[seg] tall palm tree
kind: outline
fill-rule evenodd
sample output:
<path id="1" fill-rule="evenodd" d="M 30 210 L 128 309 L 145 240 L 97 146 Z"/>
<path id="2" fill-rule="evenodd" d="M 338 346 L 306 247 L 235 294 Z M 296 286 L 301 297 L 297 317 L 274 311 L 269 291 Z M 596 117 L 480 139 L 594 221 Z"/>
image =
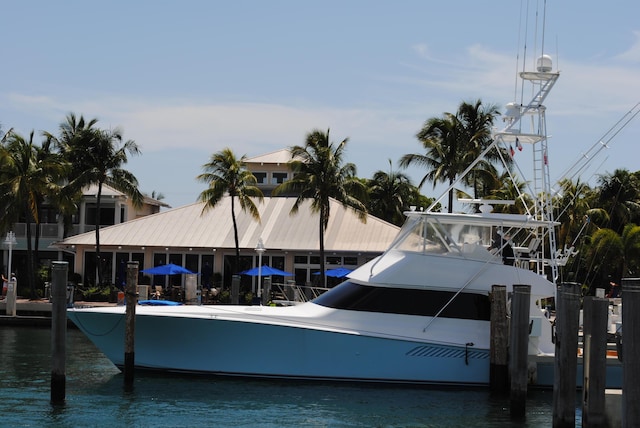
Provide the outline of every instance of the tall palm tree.
<path id="1" fill-rule="evenodd" d="M 292 179 L 284 182 L 274 189 L 273 194 L 296 194 L 296 200 L 289 214 L 296 214 L 304 200 L 311 199 L 311 211 L 319 214 L 320 274 L 320 280 L 324 285 L 325 279 L 325 251 L 324 234 L 327 228 L 330 216 L 330 199 L 332 198 L 340 202 L 343 206 L 352 208 L 357 214 L 361 221 L 365 222 L 367 214 L 366 207 L 363 202 L 366 197 L 366 186 L 356 176 L 356 168 L 354 164 L 350 163 L 343 164 L 343 157 L 347 142 L 346 138 L 336 145 L 330 141 L 330 131 L 324 132 L 316 129 L 307 134 L 304 146 L 297 145 L 290 147 L 291 159 L 288 164 L 293 172 Z"/>
<path id="2" fill-rule="evenodd" d="M 462 154 L 466 153 L 459 135 L 460 127 L 457 117 L 450 113 L 444 113 L 443 118 L 429 118 L 417 136 L 427 154 L 406 154 L 400 158 L 400 166 L 406 168 L 414 164 L 425 167 L 428 171 L 418 185 L 419 189 L 428 181 L 433 182 L 433 188 L 439 182 L 447 182 L 450 186 L 454 183 L 459 173 L 466 168 Z M 448 199 L 448 210 L 452 213 L 454 190 L 450 189 Z"/>
<path id="3" fill-rule="evenodd" d="M 415 187 L 411 184 L 411 180 L 406 174 L 393 170 L 392 162 L 389 158 L 389 171 L 387 172 L 380 170 L 375 172 L 372 179 L 368 181 L 369 203 L 369 213 L 396 225 L 401 225 L 404 221 L 403 211 L 408 209 L 411 203 Z"/>
<path id="4" fill-rule="evenodd" d="M 450 186 L 454 184 L 462 172 L 466 170 L 491 142 L 490 132 L 497 110 L 493 105 L 484 109 L 479 99 L 475 104 L 461 103 L 456 114 L 444 113 L 442 117 L 429 118 L 416 136 L 426 150 L 426 154 L 407 154 L 401 157 L 400 166 L 406 168 L 413 164 L 427 168 L 427 173 L 418 184 L 419 188 L 427 181 L 432 181 L 435 188 L 438 182 L 447 182 Z M 496 152 L 489 155 L 475 166 L 470 177 L 466 178 L 464 183 L 473 186 L 475 197 L 481 196 L 480 193 L 486 193 L 494 182 L 497 174 L 492 165 L 500 158 Z M 450 189 L 448 197 L 448 211 L 452 213 L 454 189 Z"/>
<path id="5" fill-rule="evenodd" d="M 2 226 L 7 227 L 23 218 L 26 225 L 27 249 L 27 280 L 32 298 L 36 298 L 35 281 L 35 265 L 31 226 L 32 223 L 39 224 L 39 209 L 44 199 L 48 197 L 53 197 L 60 192 L 59 181 L 66 172 L 65 164 L 56 157 L 51 155 L 45 156 L 39 154 L 46 150 L 36 146 L 33 141 L 34 132 L 32 130 L 28 140 L 16 133 L 12 133 L 4 144 L 0 148 L 0 163 L 2 167 L 0 175 L 0 201 L 4 214 L 2 221 Z"/>
<path id="6" fill-rule="evenodd" d="M 238 159 L 230 148 L 226 148 L 221 151 L 211 155 L 209 162 L 203 165 L 204 172 L 196 177 L 199 181 L 207 184 L 207 188 L 200 193 L 198 200 L 205 203 L 202 213 L 215 207 L 227 193 L 231 198 L 231 212 L 234 231 L 235 247 L 235 256 L 233 272 L 237 274 L 240 255 L 238 231 L 235 208 L 235 202 L 237 198 L 243 212 L 249 212 L 254 219 L 259 221 L 260 217 L 258 209 L 252 198 L 257 198 L 261 203 L 264 197 L 262 192 L 256 185 L 257 181 L 255 176 L 245 167 L 246 154 Z"/>
<path id="7" fill-rule="evenodd" d="M 83 119 L 77 122 L 73 121 L 74 116 L 69 116 L 66 123 L 61 124 L 61 138 L 57 139 L 61 146 L 61 151 L 67 160 L 71 163 L 72 171 L 70 175 L 74 188 L 81 189 L 91 185 L 97 185 L 95 229 L 96 249 L 96 271 L 99 284 L 104 285 L 100 246 L 101 200 L 103 187 L 105 184 L 123 193 L 131 198 L 134 207 L 141 207 L 143 200 L 143 196 L 138 188 L 138 181 L 134 175 L 122 167 L 127 163 L 129 155 L 139 155 L 140 151 L 136 143 L 132 140 L 124 140 L 121 129 L 104 130 L 92 127 L 97 121 L 93 120 L 85 124 Z"/>
<path id="8" fill-rule="evenodd" d="M 67 176 L 59 198 L 56 202 L 58 209 L 63 217 L 64 225 L 64 236 L 67 237 L 72 225 L 72 215 L 77 212 L 79 206 L 83 196 L 83 188 L 86 184 L 80 181 L 79 176 L 83 169 L 79 165 L 81 161 L 76 154 L 82 154 L 82 150 L 75 150 L 74 147 L 85 147 L 89 145 L 89 141 L 92 137 L 91 131 L 96 129 L 97 119 L 86 120 L 81 114 L 78 118 L 73 112 L 67 115 L 64 121 L 60 123 L 58 137 L 46 131 L 43 134 L 53 148 L 57 148 L 65 160 L 72 164 L 72 168 Z"/>
<path id="9" fill-rule="evenodd" d="M 493 105 L 484 106 L 479 98 L 473 103 L 461 102 L 457 112 L 457 116 L 462 127 L 462 139 L 466 141 L 467 149 L 465 155 L 465 162 L 471 163 L 478 158 L 481 154 L 492 141 L 491 132 L 495 118 L 499 113 L 497 106 Z M 496 178 L 498 174 L 494 165 L 503 159 L 510 164 L 511 159 L 502 148 L 488 152 L 465 179 L 464 183 L 473 188 L 473 197 L 477 198 L 487 195 L 490 191 L 495 189 L 498 182 Z"/>

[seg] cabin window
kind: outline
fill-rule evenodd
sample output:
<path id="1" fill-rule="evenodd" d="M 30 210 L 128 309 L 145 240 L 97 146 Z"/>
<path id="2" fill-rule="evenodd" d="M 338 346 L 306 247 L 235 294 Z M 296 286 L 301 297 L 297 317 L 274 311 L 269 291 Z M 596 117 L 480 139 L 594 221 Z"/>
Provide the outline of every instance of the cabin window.
<path id="1" fill-rule="evenodd" d="M 456 294 L 452 292 L 418 289 L 374 287 L 361 285 L 348 281 L 332 289 L 312 301 L 323 306 L 339 309 L 370 312 L 390 313 L 408 315 L 435 316 L 442 308 Z M 453 300 L 441 313 L 439 317 L 490 321 L 490 303 L 487 295 L 471 293 L 459 293 Z"/>

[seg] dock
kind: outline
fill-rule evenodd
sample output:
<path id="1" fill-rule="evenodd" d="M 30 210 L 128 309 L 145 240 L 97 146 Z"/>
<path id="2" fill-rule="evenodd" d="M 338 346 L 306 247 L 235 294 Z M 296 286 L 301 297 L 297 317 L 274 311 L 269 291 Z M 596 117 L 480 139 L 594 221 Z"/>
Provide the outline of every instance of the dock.
<path id="1" fill-rule="evenodd" d="M 0 325 L 17 326 L 24 326 L 51 327 L 51 321 L 52 303 L 47 299 L 42 299 L 34 300 L 17 298 L 16 303 L 16 316 L 6 315 L 6 300 L 0 300 Z M 73 304 L 77 306 L 115 306 L 115 303 L 103 302 L 88 302 L 78 301 Z M 70 321 L 69 326 L 75 327 Z"/>

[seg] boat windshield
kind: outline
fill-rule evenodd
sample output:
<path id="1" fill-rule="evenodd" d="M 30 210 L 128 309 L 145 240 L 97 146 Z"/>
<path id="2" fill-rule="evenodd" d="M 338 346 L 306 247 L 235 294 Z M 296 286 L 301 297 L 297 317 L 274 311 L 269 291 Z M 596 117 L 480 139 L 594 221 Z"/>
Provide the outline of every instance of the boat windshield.
<path id="1" fill-rule="evenodd" d="M 459 221 L 449 223 L 440 218 L 421 213 L 409 217 L 391 248 L 406 252 L 416 252 L 426 254 L 456 255 L 467 258 L 486 260 L 494 257 L 491 252 L 492 234 L 492 225 L 469 224 Z"/>

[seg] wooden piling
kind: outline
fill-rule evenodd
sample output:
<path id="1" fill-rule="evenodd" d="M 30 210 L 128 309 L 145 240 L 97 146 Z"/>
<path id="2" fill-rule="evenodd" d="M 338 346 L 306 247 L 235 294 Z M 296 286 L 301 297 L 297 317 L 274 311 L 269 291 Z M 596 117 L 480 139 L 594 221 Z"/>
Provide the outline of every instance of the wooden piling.
<path id="1" fill-rule="evenodd" d="M 638 357 L 640 353 L 640 278 L 623 278 L 621 287 L 623 302 L 622 307 L 623 321 L 622 334 L 623 376 L 622 427 L 640 427 L 640 361 Z"/>
<path id="2" fill-rule="evenodd" d="M 263 286 L 261 299 L 261 304 L 266 306 L 271 299 L 271 290 L 272 286 L 271 283 L 271 279 L 272 278 L 268 277 L 263 279 Z"/>
<path id="3" fill-rule="evenodd" d="M 7 285 L 7 292 L 5 298 L 5 311 L 6 315 L 14 317 L 18 316 L 17 315 L 17 284 L 16 280 L 9 277 Z"/>
<path id="4" fill-rule="evenodd" d="M 51 324 L 51 343 L 52 359 L 51 382 L 51 390 L 50 403 L 54 405 L 64 405 L 66 396 L 66 329 L 67 319 L 66 315 L 67 303 L 67 280 L 68 262 L 60 261 L 52 261 L 52 301 Z"/>
<path id="5" fill-rule="evenodd" d="M 509 387 L 508 366 L 508 349 L 509 325 L 507 315 L 506 290 L 506 286 L 502 285 L 492 285 L 491 297 L 490 340 L 490 391 L 496 393 L 506 393 Z"/>
<path id="6" fill-rule="evenodd" d="M 125 387 L 132 387 L 134 379 L 135 355 L 135 316 L 137 300 L 138 261 L 127 261 L 127 276 L 125 292 L 126 299 L 125 332 L 124 376 Z"/>
<path id="7" fill-rule="evenodd" d="M 509 366 L 511 379 L 510 386 L 510 414 L 513 419 L 525 418 L 528 372 L 528 349 L 531 285 L 514 285 L 511 309 L 510 350 L 510 357 Z"/>
<path id="8" fill-rule="evenodd" d="M 576 392 L 577 382 L 577 363 L 580 299 L 580 285 L 573 283 L 565 283 L 557 286 L 556 315 L 554 374 L 553 399 L 553 428 L 575 427 Z"/>
<path id="9" fill-rule="evenodd" d="M 582 427 L 598 427 L 606 425 L 605 411 L 606 367 L 607 337 L 608 299 L 589 296 L 584 298 L 584 312 L 583 335 L 584 344 L 583 357 L 583 404 Z"/>
<path id="10" fill-rule="evenodd" d="M 231 290 L 231 304 L 232 304 L 236 305 L 240 303 L 239 302 L 240 279 L 241 279 L 239 275 L 233 275 L 232 277 Z"/>

